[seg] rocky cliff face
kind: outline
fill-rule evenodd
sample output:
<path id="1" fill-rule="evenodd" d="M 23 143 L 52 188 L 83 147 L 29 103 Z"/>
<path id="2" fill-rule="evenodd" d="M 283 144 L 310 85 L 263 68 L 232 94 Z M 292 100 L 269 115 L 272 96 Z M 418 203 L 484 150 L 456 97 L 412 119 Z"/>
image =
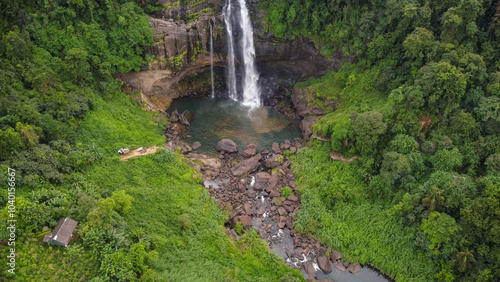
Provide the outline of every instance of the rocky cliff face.
<path id="1" fill-rule="evenodd" d="M 214 61 L 217 89 L 223 90 L 225 86 L 226 46 L 225 30 L 222 12 L 225 0 L 208 0 L 204 1 L 184 0 L 180 1 L 164 0 L 159 2 L 163 8 L 150 18 L 150 24 L 153 30 L 155 44 L 146 51 L 150 58 L 148 65 L 143 66 L 142 71 L 116 75 L 129 86 L 140 91 L 142 101 L 147 103 L 150 109 L 162 111 L 169 107 L 171 100 L 181 97 L 210 93 L 211 86 L 210 75 L 210 26 L 213 26 Z M 264 98 L 272 98 L 280 87 L 284 84 L 291 86 L 295 81 L 315 75 L 320 75 L 329 69 L 337 69 L 341 66 L 339 59 L 330 59 L 319 54 L 313 43 L 304 38 L 292 39 L 276 39 L 272 33 L 265 29 L 267 17 L 265 11 L 258 8 L 258 1 L 251 1 L 250 6 L 254 28 L 254 36 L 258 68 L 261 74 L 260 82 Z"/>

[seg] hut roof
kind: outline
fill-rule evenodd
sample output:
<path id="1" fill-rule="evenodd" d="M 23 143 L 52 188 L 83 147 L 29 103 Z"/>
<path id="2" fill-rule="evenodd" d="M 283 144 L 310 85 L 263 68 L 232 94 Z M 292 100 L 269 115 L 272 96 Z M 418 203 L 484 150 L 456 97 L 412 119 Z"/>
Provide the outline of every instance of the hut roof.
<path id="1" fill-rule="evenodd" d="M 72 237 L 73 232 L 76 227 L 78 223 L 78 222 L 72 219 L 68 218 L 64 218 L 64 219 L 59 220 L 56 226 L 51 233 L 46 234 L 44 237 L 43 241 L 45 242 L 56 241 L 66 246 L 68 245 Z"/>

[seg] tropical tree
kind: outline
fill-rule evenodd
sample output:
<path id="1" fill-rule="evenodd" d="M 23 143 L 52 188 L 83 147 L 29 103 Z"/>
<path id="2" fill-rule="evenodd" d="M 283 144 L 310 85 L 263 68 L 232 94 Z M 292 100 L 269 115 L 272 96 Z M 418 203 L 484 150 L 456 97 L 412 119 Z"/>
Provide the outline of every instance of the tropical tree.
<path id="1" fill-rule="evenodd" d="M 457 257 L 456 264 L 460 272 L 463 272 L 471 268 L 474 263 L 476 262 L 474 258 L 474 251 L 470 250 L 466 248 L 461 251 L 462 252 L 457 253 Z"/>
<path id="2" fill-rule="evenodd" d="M 443 195 L 443 191 L 434 185 L 431 189 L 431 190 L 427 196 L 422 199 L 422 203 L 424 207 L 428 207 L 430 211 L 441 210 L 442 207 L 444 203 L 445 199 Z"/>
<path id="3" fill-rule="evenodd" d="M 383 120 L 383 115 L 379 112 L 372 111 L 368 112 L 365 112 L 358 115 L 356 114 L 352 116 L 352 123 L 353 137 L 356 141 L 356 146 L 361 152 L 368 153 L 372 152 L 378 141 L 379 136 L 385 133 L 387 128 L 387 124 Z"/>
<path id="4" fill-rule="evenodd" d="M 460 231 L 460 227 L 456 223 L 454 218 L 445 213 L 441 213 L 434 211 L 429 215 L 428 219 L 423 218 L 421 228 L 431 243 L 429 246 L 431 252 L 436 255 L 440 254 L 445 245 L 449 244 L 456 233 Z"/>

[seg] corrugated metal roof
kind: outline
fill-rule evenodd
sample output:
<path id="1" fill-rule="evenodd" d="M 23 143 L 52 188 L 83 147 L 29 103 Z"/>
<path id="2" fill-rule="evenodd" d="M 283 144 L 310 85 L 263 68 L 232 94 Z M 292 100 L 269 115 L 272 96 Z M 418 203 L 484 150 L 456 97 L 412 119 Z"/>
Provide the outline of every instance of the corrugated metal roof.
<path id="1" fill-rule="evenodd" d="M 72 237 L 73 232 L 76 227 L 78 223 L 78 222 L 72 219 L 68 218 L 64 218 L 64 219 L 59 220 L 56 226 L 51 233 L 46 234 L 43 241 L 46 242 L 52 241 L 56 241 L 65 245 L 66 246 L 68 245 Z"/>

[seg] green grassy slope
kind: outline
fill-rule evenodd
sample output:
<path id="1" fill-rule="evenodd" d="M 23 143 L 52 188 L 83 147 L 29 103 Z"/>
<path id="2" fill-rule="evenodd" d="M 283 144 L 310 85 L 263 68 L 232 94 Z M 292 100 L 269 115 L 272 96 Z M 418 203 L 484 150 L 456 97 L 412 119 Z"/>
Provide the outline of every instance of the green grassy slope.
<path id="1" fill-rule="evenodd" d="M 117 148 L 127 146 L 131 147 L 139 146 L 162 145 L 165 141 L 161 135 L 162 123 L 157 121 L 156 115 L 142 110 L 115 87 L 115 92 L 103 98 L 95 97 L 96 109 L 86 117 L 81 125 L 78 140 L 81 146 L 91 146 L 100 160 L 96 161 L 81 174 L 73 174 L 67 186 L 57 188 L 62 190 L 69 189 L 78 180 L 86 194 L 95 195 L 102 200 L 116 191 L 124 191 L 133 198 L 131 208 L 119 219 L 114 221 L 110 232 L 117 238 L 122 236 L 125 243 L 115 251 L 123 251 L 132 255 L 132 251 L 126 246 L 138 240 L 147 244 L 148 250 L 157 252 L 158 259 L 145 260 L 148 269 L 155 271 L 141 277 L 159 281 L 278 281 L 282 278 L 288 281 L 301 278 L 300 272 L 291 270 L 275 255 L 270 252 L 267 246 L 254 231 L 247 232 L 235 243 L 226 234 L 223 225 L 227 215 L 218 206 L 201 184 L 196 172 L 182 161 L 179 155 L 162 150 L 156 154 L 121 161 L 116 153 Z M 99 251 L 89 247 L 79 239 L 73 240 L 69 248 L 48 247 L 41 244 L 41 237 L 34 239 L 27 239 L 20 251 L 22 259 L 18 266 L 18 277 L 22 280 L 41 280 L 56 281 L 86 279 L 103 276 L 109 266 L 96 260 Z M 88 217 L 79 223 L 80 234 L 89 232 Z M 80 197 L 72 206 L 76 209 L 86 209 Z M 126 260 L 115 263 L 127 264 Z"/>
<path id="2" fill-rule="evenodd" d="M 295 226 L 299 232 L 309 233 L 330 247 L 341 250 L 348 261 L 373 264 L 398 281 L 431 281 L 436 270 L 433 266 L 432 261 L 422 251 L 417 249 L 415 245 L 415 227 L 407 227 L 399 225 L 396 219 L 387 215 L 387 211 L 391 206 L 384 206 L 382 202 L 374 203 L 366 198 L 367 188 L 358 175 L 363 175 L 362 170 L 356 162 L 351 163 L 329 162 L 329 156 L 330 148 L 329 144 L 316 141 L 315 146 L 301 150 L 293 160 L 293 164 L 297 179 L 297 184 L 301 187 L 302 195 L 302 207 Z"/>
<path id="3" fill-rule="evenodd" d="M 369 158 L 362 158 L 351 163 L 333 162 L 329 161 L 329 153 L 333 150 L 343 151 L 342 141 L 349 137 L 350 114 L 354 112 L 378 111 L 388 116 L 391 110 L 391 104 L 381 92 L 374 88 L 379 70 L 377 66 L 363 71 L 363 61 L 357 65 L 346 64 L 337 74 L 332 72 L 318 79 L 311 79 L 297 84 L 296 87 L 308 89 L 308 93 L 317 93 L 312 102 L 321 106 L 321 99 L 334 100 L 339 99 L 336 110 L 321 118 L 315 127 L 315 131 L 330 132 L 332 138 L 331 142 L 314 141 L 309 148 L 302 150 L 292 160 L 296 178 L 302 192 L 302 206 L 296 224 L 297 231 L 307 233 L 315 237 L 330 247 L 338 249 L 344 253 L 347 260 L 352 262 L 371 263 L 380 268 L 398 281 L 407 280 L 428 281 L 433 279 L 433 275 L 436 271 L 431 259 L 425 256 L 424 252 L 416 248 L 415 241 L 416 227 L 399 225 L 396 218 L 387 215 L 387 210 L 392 207 L 390 199 L 374 201 L 370 196 L 370 192 L 363 179 L 371 162 Z M 353 148 L 343 154 L 347 157 L 354 156 L 357 152 Z"/>

